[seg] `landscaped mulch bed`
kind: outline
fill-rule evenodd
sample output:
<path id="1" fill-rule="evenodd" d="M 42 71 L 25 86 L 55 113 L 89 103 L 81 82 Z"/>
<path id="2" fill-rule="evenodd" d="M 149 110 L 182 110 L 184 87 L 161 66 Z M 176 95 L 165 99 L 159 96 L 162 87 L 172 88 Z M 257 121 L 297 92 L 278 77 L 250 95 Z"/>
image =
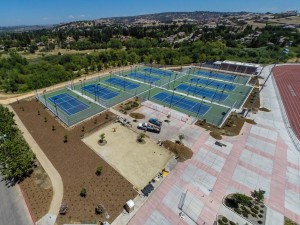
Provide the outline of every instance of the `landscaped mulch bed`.
<path id="1" fill-rule="evenodd" d="M 23 181 L 20 184 L 23 193 L 27 203 L 30 205 L 31 212 L 33 217 L 35 221 L 37 221 L 41 218 L 48 212 L 51 202 L 53 195 L 53 191 L 51 182 L 48 176 L 44 170 L 38 162 L 37 161 L 37 165 L 30 177 L 28 177 Z"/>
<path id="2" fill-rule="evenodd" d="M 137 120 L 140 119 L 144 119 L 145 117 L 145 115 L 140 113 L 130 113 L 130 117 L 131 117 Z"/>
<path id="3" fill-rule="evenodd" d="M 64 188 L 64 193 L 63 202 L 70 206 L 66 215 L 59 215 L 57 220 L 58 224 L 77 222 L 92 223 L 105 220 L 104 215 L 95 215 L 95 208 L 98 203 L 104 205 L 110 217 L 107 221 L 112 222 L 123 210 L 123 206 L 129 199 L 133 199 L 138 193 L 133 189 L 133 185 L 129 182 L 82 142 L 81 139 L 84 133 L 91 132 L 99 128 L 102 124 L 109 123 L 110 120 L 114 120 L 114 114 L 109 112 L 105 112 L 71 129 L 67 129 L 45 109 L 42 104 L 33 99 L 21 101 L 12 105 L 12 106 L 38 144 L 47 156 L 62 177 Z M 100 166 L 104 167 L 101 176 L 96 176 L 95 171 Z M 87 190 L 87 196 L 84 198 L 79 195 L 84 186 Z M 64 143 L 64 136 L 67 135 L 68 142 Z M 29 192 L 28 197 L 32 196 Z M 46 116 L 47 122 L 44 121 Z M 40 110 L 40 115 L 37 114 Z"/>
<path id="4" fill-rule="evenodd" d="M 178 161 L 180 161 L 181 162 L 186 160 L 192 158 L 193 154 L 192 150 L 182 144 L 171 142 L 173 141 L 167 140 L 163 142 L 163 146 L 167 149 L 173 152 L 174 153 L 178 156 Z"/>
<path id="5" fill-rule="evenodd" d="M 124 114 L 128 114 L 134 111 L 140 107 L 143 100 L 142 99 L 138 97 L 134 97 L 134 98 L 129 99 L 126 101 L 119 104 L 114 107 L 114 109 Z"/>
<path id="6" fill-rule="evenodd" d="M 258 202 L 251 198 L 250 199 L 251 204 L 249 205 L 244 205 L 236 203 L 234 199 L 234 194 L 230 194 L 225 197 L 225 201 L 224 202 L 226 206 L 245 219 L 246 219 L 255 225 L 264 225 L 265 223 L 266 217 L 266 213 L 267 209 L 263 202 Z"/>
<path id="7" fill-rule="evenodd" d="M 232 113 L 227 119 L 224 124 L 221 128 L 215 126 L 208 123 L 203 123 L 203 121 L 199 120 L 194 124 L 198 126 L 199 126 L 209 131 L 210 131 L 210 135 L 214 138 L 218 140 L 222 139 L 222 135 L 227 136 L 234 136 L 239 135 L 240 132 L 245 122 L 248 122 L 247 119 L 243 118 L 243 116 L 235 113 Z"/>
<path id="8" fill-rule="evenodd" d="M 260 96 L 256 96 L 259 95 L 259 88 L 254 88 L 253 90 L 247 99 L 243 107 L 248 108 L 248 109 L 252 107 L 254 111 L 257 111 L 259 109 L 260 105 Z"/>

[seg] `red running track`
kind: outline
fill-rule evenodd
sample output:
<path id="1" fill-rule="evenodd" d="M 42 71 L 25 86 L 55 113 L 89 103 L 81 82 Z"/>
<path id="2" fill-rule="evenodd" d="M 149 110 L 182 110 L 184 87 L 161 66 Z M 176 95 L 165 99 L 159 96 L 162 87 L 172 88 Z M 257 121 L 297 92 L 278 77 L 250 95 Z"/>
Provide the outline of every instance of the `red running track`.
<path id="1" fill-rule="evenodd" d="M 273 75 L 280 93 L 283 104 L 291 127 L 298 139 L 300 140 L 300 65 L 286 65 L 282 66 L 278 66 L 273 69 Z"/>

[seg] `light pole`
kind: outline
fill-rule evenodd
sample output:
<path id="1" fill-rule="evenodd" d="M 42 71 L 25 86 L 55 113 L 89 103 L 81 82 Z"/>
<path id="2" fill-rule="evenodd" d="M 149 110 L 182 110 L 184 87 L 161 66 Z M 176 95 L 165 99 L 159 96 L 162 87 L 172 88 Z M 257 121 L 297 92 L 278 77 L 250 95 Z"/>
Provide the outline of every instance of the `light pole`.
<path id="1" fill-rule="evenodd" d="M 81 89 L 82 95 L 83 97 L 83 91 L 82 80 L 81 79 L 79 80 L 81 84 Z"/>
<path id="2" fill-rule="evenodd" d="M 94 94 L 95 98 L 94 99 L 96 103 L 96 87 L 97 85 L 95 83 L 94 88 Z"/>
<path id="3" fill-rule="evenodd" d="M 85 84 L 86 78 L 84 78 L 83 81 L 83 89 L 85 89 Z"/>
<path id="4" fill-rule="evenodd" d="M 126 79 L 124 78 L 128 75 L 124 75 L 123 77 L 123 81 L 124 85 L 123 86 L 125 92 L 125 85 Z"/>
<path id="5" fill-rule="evenodd" d="M 187 97 L 189 95 L 192 83 L 190 81 L 190 84 L 188 90 Z M 194 89 L 195 91 L 195 88 Z M 195 93 L 195 92 L 194 91 L 194 93 Z"/>
<path id="6" fill-rule="evenodd" d="M 152 82 L 150 82 L 149 94 L 148 95 L 148 101 L 150 98 L 150 93 L 152 86 Z"/>
<path id="7" fill-rule="evenodd" d="M 111 75 L 112 71 L 108 74 L 110 74 L 110 87 L 111 85 Z"/>
<path id="8" fill-rule="evenodd" d="M 173 81 L 173 89 L 174 91 L 175 81 L 178 74 L 176 72 L 175 77 Z"/>
<path id="9" fill-rule="evenodd" d="M 54 98 L 54 102 L 56 111 L 56 116 L 58 117 L 57 103 L 56 102 L 57 98 Z"/>
<path id="10" fill-rule="evenodd" d="M 168 108 L 171 108 L 172 103 L 175 90 L 177 89 L 175 88 L 173 88 L 172 99 L 171 97 L 170 107 Z"/>
<path id="11" fill-rule="evenodd" d="M 201 106 L 202 108 L 203 101 L 205 97 L 204 95 L 201 102 L 201 103 L 198 110 L 196 118 L 198 118 L 200 112 Z"/>
<path id="12" fill-rule="evenodd" d="M 45 106 L 48 107 L 47 104 L 46 97 L 45 96 L 46 90 L 43 90 L 43 95 L 45 103 Z"/>
<path id="13" fill-rule="evenodd" d="M 191 72 L 191 68 L 189 68 L 188 73 L 188 79 L 186 80 L 189 80 Z"/>
<path id="14" fill-rule="evenodd" d="M 213 96 L 213 100 L 212 98 L 211 102 L 212 103 L 215 97 L 217 91 L 218 91 L 219 85 L 217 85 L 217 89 L 216 88 L 215 92 Z"/>
<path id="15" fill-rule="evenodd" d="M 221 98 L 221 97 L 223 95 L 225 88 L 227 84 L 226 84 L 224 85 L 223 86 L 222 95 L 221 96 L 220 94 L 219 103 Z"/>

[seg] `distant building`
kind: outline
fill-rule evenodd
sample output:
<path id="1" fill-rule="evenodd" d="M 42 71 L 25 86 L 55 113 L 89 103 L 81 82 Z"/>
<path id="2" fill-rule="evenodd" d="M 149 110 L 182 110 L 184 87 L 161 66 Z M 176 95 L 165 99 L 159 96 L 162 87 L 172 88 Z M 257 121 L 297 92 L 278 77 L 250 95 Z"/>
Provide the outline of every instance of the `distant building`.
<path id="1" fill-rule="evenodd" d="M 297 16 L 297 14 L 298 14 L 296 10 L 292 10 L 294 11 L 289 11 L 283 12 L 279 15 L 287 17 L 292 16 Z"/>

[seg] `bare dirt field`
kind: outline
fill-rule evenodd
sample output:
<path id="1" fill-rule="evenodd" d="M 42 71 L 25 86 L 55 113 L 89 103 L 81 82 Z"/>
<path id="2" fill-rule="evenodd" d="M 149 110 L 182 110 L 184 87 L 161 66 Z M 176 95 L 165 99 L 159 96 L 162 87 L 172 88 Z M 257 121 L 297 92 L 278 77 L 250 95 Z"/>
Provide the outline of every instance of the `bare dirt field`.
<path id="1" fill-rule="evenodd" d="M 63 126 L 36 100 L 31 100 L 23 100 L 18 103 L 13 103 L 12 106 L 28 130 L 62 177 L 64 188 L 64 193 L 63 202 L 69 205 L 69 210 L 66 215 L 59 215 L 57 221 L 58 224 L 79 222 L 84 223 L 95 223 L 100 220 L 105 220 L 104 215 L 95 215 L 95 208 L 97 204 L 102 204 L 106 209 L 110 217 L 107 221 L 112 222 L 123 210 L 123 206 L 129 199 L 133 199 L 138 193 L 133 189 L 133 185 L 102 159 L 92 150 L 81 141 L 81 137 L 85 134 L 100 128 L 103 124 L 107 123 L 115 117 L 113 113 L 105 112 L 71 129 L 67 129 Z M 79 193 L 83 187 L 87 189 L 87 197 L 81 197 Z M 98 166 L 103 166 L 102 174 L 98 177 L 95 173 Z M 64 144 L 64 136 L 68 135 L 68 142 Z M 31 198 L 35 193 L 26 193 L 28 198 Z M 40 111 L 40 115 L 38 115 L 37 111 Z M 34 206 L 30 205 L 31 209 Z M 45 116 L 47 119 L 45 123 Z"/>
<path id="2" fill-rule="evenodd" d="M 161 147 L 146 137 L 145 144 L 137 143 L 137 133 L 118 123 L 113 123 L 109 125 L 83 139 L 83 141 L 106 161 L 118 171 L 138 189 L 142 189 L 156 176 L 158 172 L 162 170 L 173 155 L 171 152 L 162 147 Z M 98 143 L 100 133 L 105 133 L 105 136 L 108 143 L 101 147 Z"/>

